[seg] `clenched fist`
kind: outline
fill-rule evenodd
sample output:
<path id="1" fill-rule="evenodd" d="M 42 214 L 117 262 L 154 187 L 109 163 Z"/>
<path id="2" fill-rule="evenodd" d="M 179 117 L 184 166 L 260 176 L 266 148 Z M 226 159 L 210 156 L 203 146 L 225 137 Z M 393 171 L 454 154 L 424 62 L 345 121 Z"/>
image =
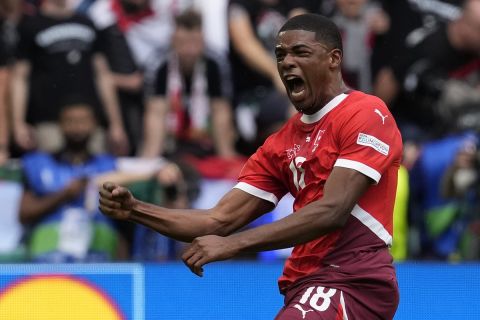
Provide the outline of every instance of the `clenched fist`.
<path id="1" fill-rule="evenodd" d="M 128 220 L 130 218 L 132 210 L 136 200 L 128 189 L 124 187 L 122 187 L 110 182 L 105 182 L 100 190 L 99 207 L 100 211 L 106 215 L 112 218 L 124 220 Z"/>

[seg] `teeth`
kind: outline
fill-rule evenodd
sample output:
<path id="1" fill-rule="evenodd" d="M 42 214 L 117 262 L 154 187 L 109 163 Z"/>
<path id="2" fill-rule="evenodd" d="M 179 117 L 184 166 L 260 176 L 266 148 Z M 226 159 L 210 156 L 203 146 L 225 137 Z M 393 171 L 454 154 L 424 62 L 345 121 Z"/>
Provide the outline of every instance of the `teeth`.
<path id="1" fill-rule="evenodd" d="M 304 90 L 299 91 L 301 92 L 291 92 L 291 96 L 293 97 L 297 97 L 302 95 L 304 92 Z"/>

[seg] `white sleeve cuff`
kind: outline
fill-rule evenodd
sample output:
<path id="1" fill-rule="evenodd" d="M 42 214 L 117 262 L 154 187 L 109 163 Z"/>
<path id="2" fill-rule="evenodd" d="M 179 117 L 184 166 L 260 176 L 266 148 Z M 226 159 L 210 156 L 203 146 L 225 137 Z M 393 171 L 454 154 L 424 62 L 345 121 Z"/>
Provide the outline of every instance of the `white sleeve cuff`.
<path id="1" fill-rule="evenodd" d="M 337 160 L 334 166 L 349 168 L 357 171 L 369 177 L 375 181 L 377 183 L 380 181 L 381 175 L 378 171 L 360 162 L 351 160 L 343 159 L 337 159 Z"/>
<path id="2" fill-rule="evenodd" d="M 263 190 L 244 182 L 238 182 L 234 187 L 252 195 L 265 200 L 271 202 L 276 206 L 277 205 L 279 200 L 278 199 L 274 194 Z"/>

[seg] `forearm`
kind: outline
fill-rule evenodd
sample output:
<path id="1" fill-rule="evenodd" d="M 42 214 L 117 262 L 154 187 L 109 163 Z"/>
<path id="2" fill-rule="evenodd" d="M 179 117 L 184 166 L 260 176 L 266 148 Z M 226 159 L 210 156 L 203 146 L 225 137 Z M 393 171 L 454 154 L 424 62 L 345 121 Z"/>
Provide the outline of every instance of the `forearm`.
<path id="1" fill-rule="evenodd" d="M 21 203 L 20 210 L 20 218 L 21 222 L 25 224 L 33 222 L 51 213 L 68 200 L 68 196 L 67 191 L 63 190 L 47 196 L 39 197 L 32 194 L 24 195 Z"/>
<path id="2" fill-rule="evenodd" d="M 399 84 L 395 77 L 395 76 L 391 68 L 383 67 L 378 73 L 376 78 L 374 82 L 374 93 L 380 98 L 388 105 L 394 100 L 397 95 L 399 91 Z"/>
<path id="3" fill-rule="evenodd" d="M 217 152 L 220 156 L 231 156 L 235 154 L 234 145 L 234 140 L 235 138 L 233 122 L 230 107 L 227 102 L 222 99 L 218 99 L 218 101 L 212 101 L 213 111 L 213 131 L 215 147 Z"/>
<path id="4" fill-rule="evenodd" d="M 28 63 L 24 62 L 18 62 L 14 67 L 13 71 L 13 75 L 11 85 L 11 107 L 13 126 L 20 124 L 25 122 L 26 118 L 26 107 L 29 87 L 27 78 L 29 73 L 29 67 Z"/>
<path id="5" fill-rule="evenodd" d="M 305 243 L 338 229 L 343 227 L 347 221 L 354 207 L 360 198 L 371 184 L 370 178 L 354 170 L 340 167 L 335 167 L 332 171 L 329 178 L 325 184 L 323 197 L 319 200 L 313 202 L 305 206 L 296 212 L 276 222 L 252 229 L 230 236 L 233 244 L 238 252 L 259 251 L 270 250 L 290 247 L 298 244 Z"/>
<path id="6" fill-rule="evenodd" d="M 229 237 L 236 246 L 237 252 L 252 252 L 265 251 L 286 248 L 308 242 L 328 233 L 336 230 L 342 227 L 346 220 L 345 214 L 339 212 L 340 209 L 333 206 L 325 205 L 321 206 L 314 202 L 295 213 L 275 222 L 234 234 Z M 339 219 L 342 215 L 343 219 Z"/>
<path id="7" fill-rule="evenodd" d="M 105 60 L 102 56 L 97 55 L 94 62 L 96 71 L 96 84 L 102 104 L 105 110 L 110 126 L 123 127 L 122 117 L 120 111 L 119 104 L 113 77 L 111 72 L 108 67 Z"/>
<path id="8" fill-rule="evenodd" d="M 166 136 L 166 125 L 165 121 L 167 114 L 167 107 L 165 99 L 161 98 L 154 98 L 147 104 L 147 110 L 144 117 L 144 143 L 141 154 L 144 157 L 158 157 L 164 152 L 164 144 Z"/>
<path id="9" fill-rule="evenodd" d="M 221 234 L 221 229 L 218 224 L 212 217 L 210 210 L 197 210 L 189 209 L 185 210 L 175 209 L 168 209 L 151 204 L 136 200 L 130 219 L 130 221 L 142 224 L 168 237 L 181 241 L 190 242 L 197 237 L 210 234 Z"/>
<path id="10" fill-rule="evenodd" d="M 142 88 L 143 82 L 143 78 L 142 74 L 138 72 L 133 72 L 135 73 L 129 74 L 112 73 L 113 80 L 115 87 L 131 92 L 139 92 Z"/>
<path id="11" fill-rule="evenodd" d="M 8 141 L 8 134 L 9 130 L 8 123 L 8 112 L 6 102 L 6 89 L 8 81 L 7 79 L 8 75 L 6 68 L 0 68 L 0 153 L 4 151 L 7 147 Z"/>
<path id="12" fill-rule="evenodd" d="M 144 135 L 145 139 L 144 144 L 142 150 L 142 157 L 158 157 L 163 153 L 164 149 L 164 143 L 166 135 L 166 130 L 164 120 L 159 118 L 152 117 L 151 115 L 147 115 L 145 120 L 144 131 Z"/>
<path id="13" fill-rule="evenodd" d="M 251 25 L 248 16 L 241 7 L 234 7 L 230 9 L 230 16 L 229 31 L 232 42 L 234 48 L 243 59 L 245 63 L 258 72 L 269 78 L 273 78 L 277 76 L 277 70 L 276 63 L 273 57 L 273 52 L 269 53 L 263 46 L 257 38 Z"/>

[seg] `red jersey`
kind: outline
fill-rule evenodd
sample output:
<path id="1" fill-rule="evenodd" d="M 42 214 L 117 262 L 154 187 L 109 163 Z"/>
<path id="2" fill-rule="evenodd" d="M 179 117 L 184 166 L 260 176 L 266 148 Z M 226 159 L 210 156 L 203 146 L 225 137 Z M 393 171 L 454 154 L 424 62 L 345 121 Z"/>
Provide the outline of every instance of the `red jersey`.
<path id="1" fill-rule="evenodd" d="M 392 270 L 391 257 L 386 249 L 392 243 L 393 219 L 393 209 L 396 191 L 397 175 L 402 153 L 401 135 L 393 118 L 387 107 L 379 98 L 355 90 L 347 94 L 341 94 L 333 99 L 319 111 L 312 115 L 299 114 L 293 117 L 277 132 L 268 138 L 262 147 L 248 160 L 241 173 L 236 188 L 276 204 L 288 191 L 295 197 L 294 212 L 314 201 L 321 199 L 323 195 L 324 184 L 335 166 L 348 168 L 358 171 L 371 178 L 374 182 L 358 202 L 343 228 L 329 233 L 309 242 L 295 246 L 291 255 L 286 261 L 283 274 L 279 280 L 279 285 L 282 292 L 299 280 L 332 268 L 343 271 L 376 273 L 369 261 L 379 261 L 379 259 L 358 259 L 358 252 L 374 251 L 384 255 L 380 260 Z"/>

